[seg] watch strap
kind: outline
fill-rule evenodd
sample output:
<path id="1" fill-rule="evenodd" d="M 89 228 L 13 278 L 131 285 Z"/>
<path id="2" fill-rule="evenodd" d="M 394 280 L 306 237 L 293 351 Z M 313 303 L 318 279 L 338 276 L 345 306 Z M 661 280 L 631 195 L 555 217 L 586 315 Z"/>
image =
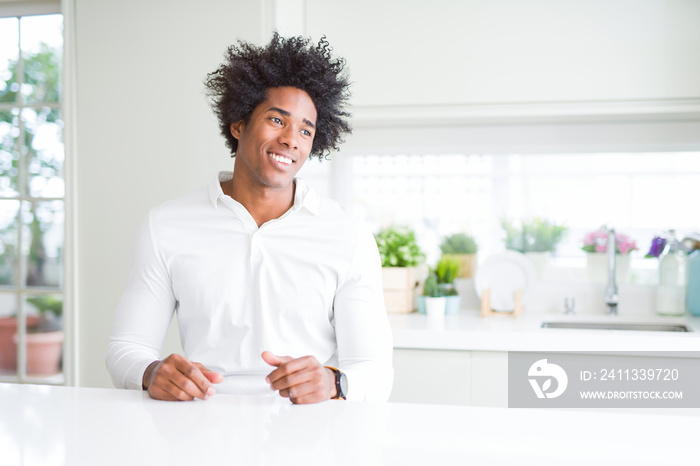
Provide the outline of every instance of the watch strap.
<path id="1" fill-rule="evenodd" d="M 323 366 L 334 372 L 335 378 L 336 395 L 330 399 L 341 399 L 346 400 L 346 395 L 342 388 L 341 381 L 341 377 L 345 374 L 337 368 L 330 366 Z"/>

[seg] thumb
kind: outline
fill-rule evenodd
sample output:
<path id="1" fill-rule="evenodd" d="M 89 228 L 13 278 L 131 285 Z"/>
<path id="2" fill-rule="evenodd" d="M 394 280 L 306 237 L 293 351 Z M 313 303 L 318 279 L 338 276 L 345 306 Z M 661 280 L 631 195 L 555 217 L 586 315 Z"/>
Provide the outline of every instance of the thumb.
<path id="1" fill-rule="evenodd" d="M 212 383 L 219 383 L 223 381 L 223 376 L 221 373 L 215 372 L 207 368 L 200 363 L 194 363 L 201 371 L 204 376 Z"/>
<path id="2" fill-rule="evenodd" d="M 214 372 L 210 370 L 206 369 L 203 371 L 203 375 L 212 383 L 221 383 L 223 380 L 223 375 L 220 373 Z"/>
<path id="3" fill-rule="evenodd" d="M 277 367 L 283 363 L 293 359 L 288 356 L 278 356 L 274 354 L 269 351 L 264 351 L 261 356 L 264 361 L 269 365 Z"/>

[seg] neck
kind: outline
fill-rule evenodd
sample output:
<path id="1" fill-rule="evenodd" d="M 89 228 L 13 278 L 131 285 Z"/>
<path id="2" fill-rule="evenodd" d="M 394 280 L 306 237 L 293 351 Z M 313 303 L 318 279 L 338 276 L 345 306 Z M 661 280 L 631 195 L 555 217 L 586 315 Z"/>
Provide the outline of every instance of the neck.
<path id="1" fill-rule="evenodd" d="M 225 194 L 229 196 L 244 206 L 254 219 L 258 227 L 270 220 L 280 217 L 293 206 L 295 193 L 296 183 L 292 182 L 287 186 L 280 188 L 276 188 L 248 182 L 244 176 L 236 175 L 237 171 L 234 169 L 234 174 L 231 180 L 221 183 L 221 187 Z"/>

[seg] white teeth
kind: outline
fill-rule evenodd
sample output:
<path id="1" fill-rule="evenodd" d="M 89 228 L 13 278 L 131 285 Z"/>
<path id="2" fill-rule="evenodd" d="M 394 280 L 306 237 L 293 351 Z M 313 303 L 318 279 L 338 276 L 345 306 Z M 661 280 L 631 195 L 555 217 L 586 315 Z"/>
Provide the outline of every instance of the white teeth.
<path id="1" fill-rule="evenodd" d="M 293 161 L 289 158 L 275 154 L 270 154 L 271 157 L 275 160 L 281 163 L 286 164 L 291 164 L 292 162 Z"/>

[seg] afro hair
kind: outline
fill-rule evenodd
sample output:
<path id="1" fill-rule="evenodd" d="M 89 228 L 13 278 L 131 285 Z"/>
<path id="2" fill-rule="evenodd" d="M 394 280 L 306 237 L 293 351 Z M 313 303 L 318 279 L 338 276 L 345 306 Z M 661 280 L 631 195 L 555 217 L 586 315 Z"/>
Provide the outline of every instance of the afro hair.
<path id="1" fill-rule="evenodd" d="M 331 57 L 332 49 L 324 36 L 315 47 L 308 38 L 298 37 L 283 38 L 276 31 L 267 46 L 260 47 L 241 41 L 229 47 L 225 55 L 225 60 L 216 71 L 208 74 L 205 83 L 212 107 L 219 121 L 219 127 L 234 158 L 239 142 L 230 132 L 230 125 L 241 120 L 248 122 L 254 109 L 267 98 L 267 89 L 279 87 L 294 87 L 304 91 L 310 96 L 317 110 L 316 131 L 310 155 L 324 158 L 332 149 L 337 151 L 344 134 L 352 133 L 348 119 L 350 115 L 345 109 L 349 96 L 349 79 L 344 71 L 345 59 Z"/>

